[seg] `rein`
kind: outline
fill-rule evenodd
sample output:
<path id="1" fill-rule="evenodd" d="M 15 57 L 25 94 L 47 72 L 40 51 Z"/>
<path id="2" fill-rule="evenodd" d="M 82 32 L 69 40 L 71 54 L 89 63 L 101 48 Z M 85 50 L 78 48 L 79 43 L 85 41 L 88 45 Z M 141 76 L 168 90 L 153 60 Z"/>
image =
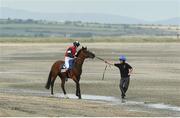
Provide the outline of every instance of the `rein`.
<path id="1" fill-rule="evenodd" d="M 106 72 L 107 66 L 108 65 L 106 65 L 103 73 L 102 80 L 104 80 L 105 70 Z"/>

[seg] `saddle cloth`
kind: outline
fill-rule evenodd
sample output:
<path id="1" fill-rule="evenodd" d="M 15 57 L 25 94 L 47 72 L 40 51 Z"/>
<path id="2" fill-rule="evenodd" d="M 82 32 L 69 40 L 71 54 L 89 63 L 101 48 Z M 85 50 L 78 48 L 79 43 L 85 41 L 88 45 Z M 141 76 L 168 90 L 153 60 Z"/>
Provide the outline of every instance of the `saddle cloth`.
<path id="1" fill-rule="evenodd" d="M 66 68 L 65 64 L 64 64 L 60 66 L 60 72 L 66 72 Z"/>

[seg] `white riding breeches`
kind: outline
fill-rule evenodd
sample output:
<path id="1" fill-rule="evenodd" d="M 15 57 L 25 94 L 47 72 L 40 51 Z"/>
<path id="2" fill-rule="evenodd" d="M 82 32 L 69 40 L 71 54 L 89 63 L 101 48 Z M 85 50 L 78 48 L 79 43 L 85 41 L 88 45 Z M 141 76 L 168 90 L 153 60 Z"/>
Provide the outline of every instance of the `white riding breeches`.
<path id="1" fill-rule="evenodd" d="M 68 70 L 70 67 L 70 61 L 73 61 L 74 59 L 75 58 L 65 57 L 65 66 Z"/>

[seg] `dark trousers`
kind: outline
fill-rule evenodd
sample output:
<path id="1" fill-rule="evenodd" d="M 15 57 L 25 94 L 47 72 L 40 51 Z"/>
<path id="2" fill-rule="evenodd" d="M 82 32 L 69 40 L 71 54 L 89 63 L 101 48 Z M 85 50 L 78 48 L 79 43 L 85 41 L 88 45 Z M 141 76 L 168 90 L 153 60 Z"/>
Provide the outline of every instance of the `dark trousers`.
<path id="1" fill-rule="evenodd" d="M 121 77 L 121 78 L 119 86 L 121 91 L 121 97 L 124 98 L 125 96 L 126 91 L 128 90 L 130 79 L 130 77 L 123 77 L 125 78 Z"/>

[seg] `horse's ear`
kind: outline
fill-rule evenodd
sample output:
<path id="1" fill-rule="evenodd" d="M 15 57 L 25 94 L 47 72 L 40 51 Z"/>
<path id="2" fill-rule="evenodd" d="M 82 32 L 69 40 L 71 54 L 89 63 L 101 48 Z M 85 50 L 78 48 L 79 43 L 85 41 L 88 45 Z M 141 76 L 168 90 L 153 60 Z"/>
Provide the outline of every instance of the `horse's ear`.
<path id="1" fill-rule="evenodd" d="M 83 49 L 85 49 L 83 45 L 82 48 Z"/>
<path id="2" fill-rule="evenodd" d="M 87 46 L 85 48 L 87 51 Z"/>

